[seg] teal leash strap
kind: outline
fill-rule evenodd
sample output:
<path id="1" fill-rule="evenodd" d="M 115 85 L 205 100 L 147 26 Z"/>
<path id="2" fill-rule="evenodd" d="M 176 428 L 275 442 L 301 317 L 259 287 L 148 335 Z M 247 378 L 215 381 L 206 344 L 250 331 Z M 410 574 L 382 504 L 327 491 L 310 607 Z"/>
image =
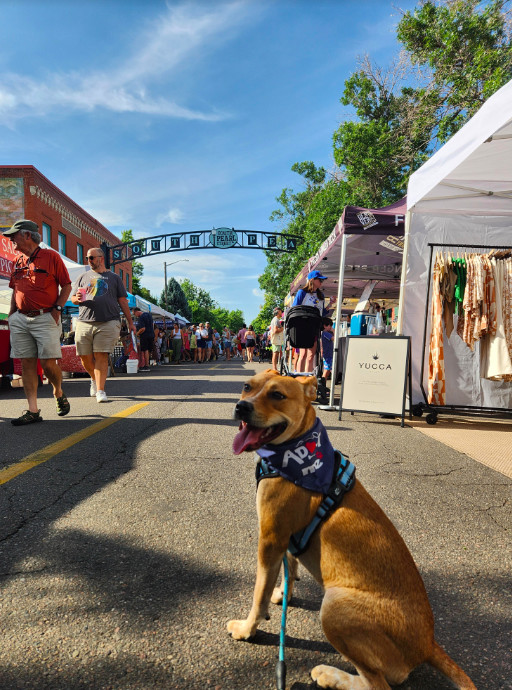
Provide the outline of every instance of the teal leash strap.
<path id="1" fill-rule="evenodd" d="M 286 552 L 283 559 L 284 577 L 284 582 L 282 608 L 279 650 L 279 659 L 276 666 L 277 686 L 277 690 L 285 690 L 286 682 L 285 644 L 286 623 L 288 600 L 289 573 Z"/>

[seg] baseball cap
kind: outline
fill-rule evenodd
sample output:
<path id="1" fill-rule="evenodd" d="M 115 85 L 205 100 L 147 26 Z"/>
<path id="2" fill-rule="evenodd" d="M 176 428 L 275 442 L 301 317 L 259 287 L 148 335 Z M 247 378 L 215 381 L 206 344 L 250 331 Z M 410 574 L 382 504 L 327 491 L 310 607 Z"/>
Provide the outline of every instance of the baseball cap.
<path id="1" fill-rule="evenodd" d="M 326 276 L 322 275 L 320 271 L 318 270 L 313 270 L 308 274 L 307 278 L 308 280 L 315 279 L 326 280 L 327 278 Z"/>
<path id="2" fill-rule="evenodd" d="M 22 219 L 17 221 L 7 230 L 3 231 L 3 235 L 8 237 L 13 235 L 20 231 L 39 232 L 39 226 L 34 222 L 26 219 Z"/>

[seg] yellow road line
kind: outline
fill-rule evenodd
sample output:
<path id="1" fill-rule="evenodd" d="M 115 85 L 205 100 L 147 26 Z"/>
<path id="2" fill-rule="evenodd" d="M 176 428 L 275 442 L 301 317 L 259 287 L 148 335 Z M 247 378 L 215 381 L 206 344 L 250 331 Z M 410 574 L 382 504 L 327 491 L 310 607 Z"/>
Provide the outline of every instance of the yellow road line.
<path id="1" fill-rule="evenodd" d="M 149 402 L 144 402 L 133 406 L 100 421 L 57 442 L 35 452 L 0 471 L 0 485 L 5 483 L 25 472 L 47 461 L 63 451 L 115 423 L 121 419 L 128 417 L 149 404 Z"/>

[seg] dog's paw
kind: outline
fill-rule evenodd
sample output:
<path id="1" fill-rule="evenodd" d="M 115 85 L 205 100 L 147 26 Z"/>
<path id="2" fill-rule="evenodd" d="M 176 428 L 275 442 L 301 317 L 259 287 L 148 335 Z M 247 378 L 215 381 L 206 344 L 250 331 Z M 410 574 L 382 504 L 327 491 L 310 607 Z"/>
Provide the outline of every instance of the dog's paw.
<path id="1" fill-rule="evenodd" d="M 319 665 L 312 669 L 311 674 L 312 678 L 320 688 L 328 688 L 332 690 L 349 690 L 355 687 L 353 683 L 356 677 L 330 666 L 324 665 Z M 357 687 L 361 687 L 359 684 Z"/>
<path id="2" fill-rule="evenodd" d="M 255 632 L 251 630 L 251 627 L 246 620 L 230 620 L 227 625 L 227 629 L 234 639 L 239 640 L 247 640 L 254 636 Z"/>
<path id="3" fill-rule="evenodd" d="M 283 592 L 279 587 L 275 587 L 273 591 L 271 598 L 271 602 L 278 605 L 282 604 L 283 600 Z"/>

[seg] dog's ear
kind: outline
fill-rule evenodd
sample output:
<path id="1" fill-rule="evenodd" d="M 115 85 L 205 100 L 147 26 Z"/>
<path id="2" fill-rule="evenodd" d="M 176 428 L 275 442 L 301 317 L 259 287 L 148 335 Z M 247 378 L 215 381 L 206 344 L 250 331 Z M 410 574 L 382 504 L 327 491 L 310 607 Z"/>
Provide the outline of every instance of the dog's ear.
<path id="1" fill-rule="evenodd" d="M 305 376 L 301 377 L 297 377 L 295 380 L 299 382 L 303 386 L 304 394 L 307 399 L 311 401 L 315 400 L 317 396 L 317 384 L 318 386 L 317 378 L 313 376 Z"/>

